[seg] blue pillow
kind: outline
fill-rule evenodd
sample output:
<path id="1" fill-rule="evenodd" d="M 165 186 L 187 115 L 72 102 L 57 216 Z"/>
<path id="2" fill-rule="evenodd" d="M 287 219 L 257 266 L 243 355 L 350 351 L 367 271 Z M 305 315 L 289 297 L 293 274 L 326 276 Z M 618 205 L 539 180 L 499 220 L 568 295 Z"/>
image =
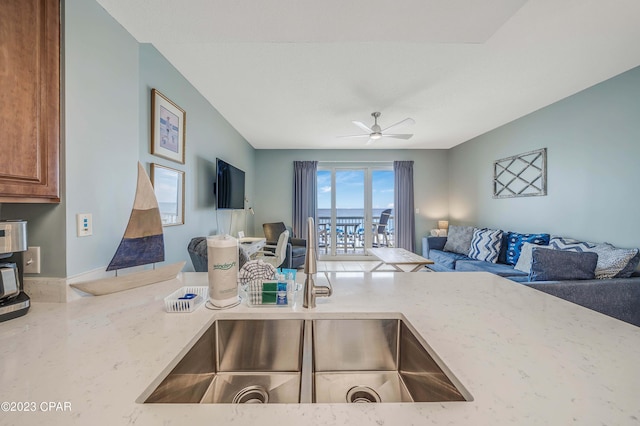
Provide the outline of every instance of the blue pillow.
<path id="1" fill-rule="evenodd" d="M 595 270 L 598 259 L 598 254 L 591 252 L 576 252 L 538 247 L 534 247 L 532 251 L 532 258 L 531 269 L 529 275 L 529 281 L 547 281 L 578 280 L 595 279 Z"/>
<path id="2" fill-rule="evenodd" d="M 507 243 L 505 263 L 515 265 L 517 262 L 520 255 L 523 244 L 527 242 L 538 245 L 549 245 L 550 238 L 550 234 L 524 234 L 509 232 L 507 239 Z"/>

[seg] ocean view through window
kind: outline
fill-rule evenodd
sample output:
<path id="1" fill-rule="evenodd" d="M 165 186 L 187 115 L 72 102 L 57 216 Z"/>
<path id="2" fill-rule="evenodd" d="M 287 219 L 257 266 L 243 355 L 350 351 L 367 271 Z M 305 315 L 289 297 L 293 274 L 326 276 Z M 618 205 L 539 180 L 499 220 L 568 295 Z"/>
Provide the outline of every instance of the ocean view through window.
<path id="1" fill-rule="evenodd" d="M 318 219 L 319 255 L 324 259 L 366 256 L 368 248 L 380 246 L 383 241 L 385 246 L 393 246 L 393 228 L 394 176 L 392 162 L 378 163 L 319 163 L 317 177 L 318 208 L 317 213 Z M 383 226 L 378 226 L 383 213 L 390 215 L 388 223 Z M 383 238 L 377 235 L 378 231 L 384 233 Z"/>

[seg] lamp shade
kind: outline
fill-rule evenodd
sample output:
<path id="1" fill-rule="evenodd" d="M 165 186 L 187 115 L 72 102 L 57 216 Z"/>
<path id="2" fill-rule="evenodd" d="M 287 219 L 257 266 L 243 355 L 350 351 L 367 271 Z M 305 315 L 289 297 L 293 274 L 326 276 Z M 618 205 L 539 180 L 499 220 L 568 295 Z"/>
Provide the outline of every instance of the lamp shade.
<path id="1" fill-rule="evenodd" d="M 438 221 L 438 228 L 441 229 L 448 229 L 449 225 L 448 221 L 446 220 L 442 220 Z"/>

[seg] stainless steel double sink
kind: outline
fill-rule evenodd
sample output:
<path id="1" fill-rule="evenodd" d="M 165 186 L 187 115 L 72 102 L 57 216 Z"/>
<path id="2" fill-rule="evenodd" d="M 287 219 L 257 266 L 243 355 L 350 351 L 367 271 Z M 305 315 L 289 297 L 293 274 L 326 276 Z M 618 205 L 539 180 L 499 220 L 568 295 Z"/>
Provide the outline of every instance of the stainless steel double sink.
<path id="1" fill-rule="evenodd" d="M 246 318 L 216 319 L 169 373 L 156 387 L 150 387 L 150 396 L 142 398 L 145 403 L 337 403 L 471 401 L 472 397 L 407 322 L 399 313 L 384 316 L 353 318 L 337 318 L 318 316 L 311 319 L 291 318 Z"/>

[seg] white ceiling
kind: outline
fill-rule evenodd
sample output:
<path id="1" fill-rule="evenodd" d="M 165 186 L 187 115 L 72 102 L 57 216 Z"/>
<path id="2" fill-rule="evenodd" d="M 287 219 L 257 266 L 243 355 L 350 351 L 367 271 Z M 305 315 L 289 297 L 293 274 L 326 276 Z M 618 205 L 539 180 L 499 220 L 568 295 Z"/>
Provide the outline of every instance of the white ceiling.
<path id="1" fill-rule="evenodd" d="M 221 0 L 97 0 L 101 5 L 141 43 L 152 43 L 251 144 L 257 149 L 449 148 L 616 75 L 640 65 L 640 0 Z M 365 146 L 367 139 L 336 138 L 362 132 L 351 123 L 352 119 L 373 125 L 372 111 L 383 112 L 378 124 L 384 128 L 409 116 L 417 122 L 397 132 L 415 134 L 410 140 L 384 139 Z"/>

